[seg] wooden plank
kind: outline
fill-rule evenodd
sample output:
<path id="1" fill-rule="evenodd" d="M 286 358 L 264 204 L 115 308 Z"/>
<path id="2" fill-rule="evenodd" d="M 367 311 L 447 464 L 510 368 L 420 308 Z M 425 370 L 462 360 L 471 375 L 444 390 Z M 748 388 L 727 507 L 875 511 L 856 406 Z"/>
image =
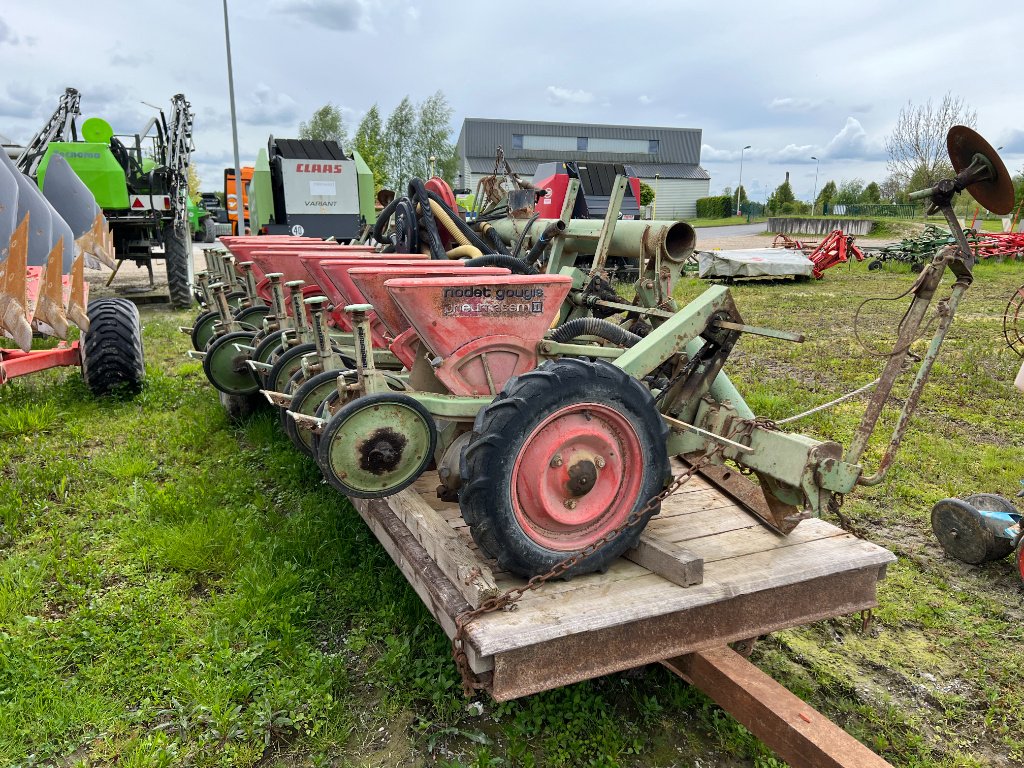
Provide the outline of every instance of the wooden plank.
<path id="1" fill-rule="evenodd" d="M 455 617 L 470 609 L 468 602 L 454 587 L 421 545 L 389 508 L 384 500 L 352 499 L 353 505 L 447 635 L 452 638 L 455 633 Z M 493 666 L 493 658 L 481 658 L 469 642 L 464 645 L 471 667 L 479 674 L 488 672 Z"/>
<path id="2" fill-rule="evenodd" d="M 673 518 L 654 517 L 644 531 L 666 540 L 676 542 L 686 542 L 703 537 L 734 530 L 749 528 L 761 525 L 755 518 L 735 504 L 730 502 L 725 506 L 712 510 L 705 510 L 706 514 L 681 515 Z"/>
<path id="3" fill-rule="evenodd" d="M 876 606 L 877 566 L 793 583 L 767 592 L 755 592 L 610 627 L 584 632 L 567 631 L 560 636 L 495 655 L 491 693 L 499 702 L 700 650 L 707 649 L 827 618 L 858 612 Z M 701 586 L 686 590 L 672 586 L 676 592 L 689 592 L 705 588 Z"/>
<path id="4" fill-rule="evenodd" d="M 389 498 L 389 507 L 402 521 L 456 588 L 473 608 L 478 607 L 484 600 L 497 595 L 499 591 L 490 569 L 480 556 L 469 548 L 461 536 L 433 509 L 412 490 L 408 489 Z"/>
<path id="5" fill-rule="evenodd" d="M 704 559 L 685 548 L 644 533 L 640 536 L 636 546 L 624 553 L 624 557 L 675 584 L 684 587 L 700 584 L 703 578 Z"/>
<path id="6" fill-rule="evenodd" d="M 895 558 L 886 550 L 847 534 L 843 534 L 802 545 L 746 555 L 705 564 L 703 584 L 685 589 L 672 584 L 652 573 L 612 584 L 585 585 L 587 577 L 578 578 L 579 589 L 552 594 L 542 589 L 526 594 L 515 612 L 481 617 L 467 627 L 468 635 L 483 655 L 492 655 L 572 634 L 584 633 L 728 600 L 744 594 L 760 593 L 812 579 L 864 568 L 874 568 L 876 574 Z"/>
<path id="7" fill-rule="evenodd" d="M 671 671 L 700 689 L 794 768 L 892 768 L 891 765 L 741 656 L 726 646 L 665 660 L 661 663 Z"/>

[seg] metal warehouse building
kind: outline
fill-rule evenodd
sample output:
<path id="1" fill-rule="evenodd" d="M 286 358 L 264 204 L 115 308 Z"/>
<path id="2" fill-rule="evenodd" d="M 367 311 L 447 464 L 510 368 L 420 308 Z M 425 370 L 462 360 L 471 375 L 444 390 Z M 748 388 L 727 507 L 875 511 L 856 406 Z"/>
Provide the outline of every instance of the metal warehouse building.
<path id="1" fill-rule="evenodd" d="M 710 176 L 700 165 L 701 129 L 584 124 L 468 118 L 463 123 L 456 147 L 459 164 L 460 183 L 474 192 L 479 179 L 494 172 L 496 147 L 501 146 L 513 171 L 527 179 L 531 179 L 539 163 L 558 161 L 591 161 L 631 165 L 642 181 L 657 189 L 656 214 L 658 218 L 691 218 L 696 216 L 695 200 L 709 194 Z"/>

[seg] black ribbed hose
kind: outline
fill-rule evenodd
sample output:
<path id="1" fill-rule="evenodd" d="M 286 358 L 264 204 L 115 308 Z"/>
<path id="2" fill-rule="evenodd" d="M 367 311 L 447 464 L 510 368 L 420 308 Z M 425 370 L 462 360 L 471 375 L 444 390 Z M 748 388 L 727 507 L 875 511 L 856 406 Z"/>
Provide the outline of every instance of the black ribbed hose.
<path id="1" fill-rule="evenodd" d="M 560 218 L 547 226 L 543 231 L 528 253 L 525 260 L 530 264 L 536 263 L 552 239 L 567 228 L 565 224 Z"/>
<path id="2" fill-rule="evenodd" d="M 421 179 L 414 178 L 409 181 L 408 190 L 409 197 L 420 204 L 421 211 L 420 216 L 423 228 L 426 232 L 431 258 L 435 260 L 447 260 L 447 256 L 437 228 L 437 224 L 430 206 L 428 193 Z"/>
<path id="3" fill-rule="evenodd" d="M 380 213 L 374 225 L 372 234 L 374 239 L 379 243 L 385 242 L 385 231 L 388 223 L 397 205 L 399 198 L 396 196 Z"/>
<path id="4" fill-rule="evenodd" d="M 510 255 L 510 254 L 499 234 L 493 228 L 486 224 L 484 231 L 484 233 L 493 244 L 494 249 L 498 254 Z"/>
<path id="5" fill-rule="evenodd" d="M 487 254 L 482 256 L 476 257 L 462 262 L 463 266 L 470 267 L 501 267 L 510 269 L 513 274 L 526 275 L 536 275 L 540 273 L 535 266 L 528 264 L 520 258 L 505 254 Z"/>
<path id="6" fill-rule="evenodd" d="M 447 213 L 461 233 L 469 240 L 471 244 L 486 254 L 494 251 L 494 248 L 481 239 L 478 234 L 469 227 L 456 212 L 451 209 L 439 195 L 430 190 L 426 190 L 428 197 L 432 200 L 439 204 Z"/>
<path id="7" fill-rule="evenodd" d="M 619 346 L 627 348 L 631 347 L 641 340 L 641 337 L 626 330 L 608 321 L 591 317 L 584 317 L 568 321 L 556 329 L 551 335 L 551 340 L 560 343 L 569 343 L 581 336 L 596 336 Z"/>

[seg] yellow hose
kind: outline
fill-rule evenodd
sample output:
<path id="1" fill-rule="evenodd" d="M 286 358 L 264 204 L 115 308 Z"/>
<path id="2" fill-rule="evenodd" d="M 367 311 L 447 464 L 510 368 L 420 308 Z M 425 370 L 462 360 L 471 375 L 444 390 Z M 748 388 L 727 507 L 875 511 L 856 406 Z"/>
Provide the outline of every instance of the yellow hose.
<path id="1" fill-rule="evenodd" d="M 446 252 L 449 259 L 472 258 L 478 257 L 483 255 L 479 248 L 470 244 L 462 244 Z"/>
<path id="2" fill-rule="evenodd" d="M 430 198 L 429 203 L 432 211 L 437 220 L 441 223 L 452 238 L 461 246 L 471 246 L 470 241 L 454 222 L 443 207 L 434 200 Z M 479 249 L 477 249 L 477 255 L 480 255 Z M 419 203 L 416 208 L 420 208 Z"/>

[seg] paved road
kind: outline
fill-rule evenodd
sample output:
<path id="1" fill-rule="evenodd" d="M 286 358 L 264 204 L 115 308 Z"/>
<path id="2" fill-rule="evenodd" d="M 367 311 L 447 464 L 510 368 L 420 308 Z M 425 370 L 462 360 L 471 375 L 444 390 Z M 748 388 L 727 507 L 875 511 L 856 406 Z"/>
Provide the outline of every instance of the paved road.
<path id="1" fill-rule="evenodd" d="M 718 238 L 753 235 L 767 231 L 767 222 L 760 223 L 722 226 L 718 227 L 699 227 L 695 228 L 699 240 L 702 238 L 714 237 Z"/>

